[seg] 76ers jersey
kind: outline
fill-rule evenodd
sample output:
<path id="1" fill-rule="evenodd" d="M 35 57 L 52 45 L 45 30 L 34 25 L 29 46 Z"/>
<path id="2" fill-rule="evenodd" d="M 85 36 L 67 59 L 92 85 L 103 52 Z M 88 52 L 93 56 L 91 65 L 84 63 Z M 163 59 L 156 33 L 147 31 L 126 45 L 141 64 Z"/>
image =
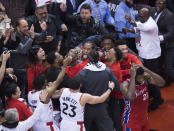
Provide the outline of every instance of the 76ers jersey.
<path id="1" fill-rule="evenodd" d="M 125 109 L 123 115 L 123 124 L 134 124 L 138 122 L 143 121 L 148 119 L 148 114 L 147 109 L 148 111 L 149 97 L 147 85 L 147 83 L 148 82 L 144 81 L 140 84 L 135 86 L 136 96 L 136 98 L 132 101 L 127 100 L 129 99 L 125 99 Z"/>
<path id="2" fill-rule="evenodd" d="M 84 107 L 80 105 L 80 100 L 82 93 L 78 92 L 74 93 L 69 90 L 71 89 L 65 88 L 62 93 L 61 98 L 60 96 L 60 100 L 61 116 L 63 120 L 66 120 L 76 122 L 81 121 L 79 122 L 83 122 L 84 120 Z"/>
<path id="3" fill-rule="evenodd" d="M 53 107 L 51 99 L 48 104 L 44 104 L 44 107 L 42 108 L 42 112 L 38 121 L 34 124 L 33 129 L 35 131 L 59 131 L 58 127 L 57 127 L 53 118 Z M 30 91 L 28 95 L 28 100 L 29 104 L 33 107 L 33 111 L 35 109 L 40 102 L 39 96 L 41 92 L 41 91 L 34 92 L 36 91 Z"/>

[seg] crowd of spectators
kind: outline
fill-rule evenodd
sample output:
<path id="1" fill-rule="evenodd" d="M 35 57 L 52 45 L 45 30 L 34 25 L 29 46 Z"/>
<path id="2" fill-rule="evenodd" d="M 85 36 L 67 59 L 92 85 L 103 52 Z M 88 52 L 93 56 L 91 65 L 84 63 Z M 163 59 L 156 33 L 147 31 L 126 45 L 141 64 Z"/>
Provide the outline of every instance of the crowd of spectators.
<path id="1" fill-rule="evenodd" d="M 0 130 L 14 130 L 18 131 L 23 130 L 31 130 L 38 131 L 43 129 L 44 131 L 55 130 L 68 131 L 82 131 L 84 127 L 88 131 L 126 131 L 130 129 L 137 131 L 148 131 L 148 111 L 154 111 L 160 107 L 165 101 L 161 95 L 160 89 L 171 84 L 174 80 L 174 4 L 173 0 L 69 0 L 0 0 L 0 52 L 1 56 L 0 79 Z M 66 125 L 63 121 L 70 120 L 74 117 L 74 121 L 81 120 L 82 124 L 79 129 L 74 127 L 72 122 L 72 129 L 61 127 Z M 65 100 L 65 95 L 74 93 L 72 97 L 80 103 L 77 107 L 67 104 Z M 141 113 L 135 113 L 141 110 L 141 105 L 143 109 Z M 66 113 L 67 110 L 72 112 L 70 114 Z M 78 97 L 81 92 L 83 97 Z M 77 118 L 76 113 L 81 119 Z M 80 109 L 76 112 L 76 108 Z M 66 127 L 70 127 L 71 123 Z M 43 122 L 46 122 L 46 127 Z"/>

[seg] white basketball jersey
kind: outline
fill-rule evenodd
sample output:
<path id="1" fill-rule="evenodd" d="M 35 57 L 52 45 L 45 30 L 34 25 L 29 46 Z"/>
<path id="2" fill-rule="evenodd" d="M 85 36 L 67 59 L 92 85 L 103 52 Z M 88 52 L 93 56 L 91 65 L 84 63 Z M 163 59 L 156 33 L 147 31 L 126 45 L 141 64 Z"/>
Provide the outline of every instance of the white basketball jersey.
<path id="1" fill-rule="evenodd" d="M 34 123 L 33 130 L 34 131 L 59 131 L 59 128 L 57 127 L 53 118 L 53 107 L 51 99 L 50 99 L 49 103 L 44 105 L 43 110 L 42 108 L 42 112 L 38 121 L 35 125 Z M 42 91 L 33 92 L 35 91 L 30 91 L 28 95 L 28 100 L 29 104 L 33 107 L 33 111 L 35 108 L 39 103 L 40 102 L 39 95 L 41 92 Z"/>
<path id="2" fill-rule="evenodd" d="M 61 116 L 63 120 L 66 120 L 76 122 L 83 122 L 84 120 L 84 106 L 81 106 L 80 104 L 80 100 L 82 93 L 78 92 L 74 93 L 69 90 L 71 89 L 65 88 L 62 93 L 61 97 L 60 98 L 60 102 Z"/>

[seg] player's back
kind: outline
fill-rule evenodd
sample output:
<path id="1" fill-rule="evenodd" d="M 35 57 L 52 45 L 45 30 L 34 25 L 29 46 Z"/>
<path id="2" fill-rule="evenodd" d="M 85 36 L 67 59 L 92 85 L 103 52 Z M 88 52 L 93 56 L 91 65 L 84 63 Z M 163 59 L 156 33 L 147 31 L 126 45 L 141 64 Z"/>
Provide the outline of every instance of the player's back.
<path id="1" fill-rule="evenodd" d="M 148 119 L 148 111 L 147 113 L 149 101 L 149 96 L 147 87 L 147 83 L 148 82 L 144 81 L 140 84 L 135 86 L 136 94 L 136 98 L 132 101 L 127 100 L 129 99 L 125 99 L 125 109 L 123 115 L 123 122 L 124 124 L 129 123 L 131 123 L 135 121 L 140 121 L 138 122 Z"/>
<path id="2" fill-rule="evenodd" d="M 59 130 L 55 123 L 54 119 L 53 118 L 53 107 L 51 99 L 50 100 L 48 104 L 44 104 L 44 106 L 42 110 L 42 112 L 38 121 L 33 127 L 33 130 L 36 131 L 41 131 L 39 130 L 46 131 L 50 131 L 52 129 Z M 35 109 L 40 102 L 39 95 L 42 92 L 40 91 L 30 91 L 28 95 L 28 101 L 31 106 L 32 106 L 32 107 L 34 111 Z"/>
<path id="3" fill-rule="evenodd" d="M 84 120 L 84 106 L 81 106 L 80 103 L 80 99 L 82 95 L 82 93 L 78 92 L 71 92 L 70 89 L 66 88 L 65 88 L 62 93 L 61 98 L 60 96 L 60 101 L 61 115 L 62 119 L 65 119 L 71 121 L 75 121 L 75 122 L 79 121 L 83 122 Z"/>

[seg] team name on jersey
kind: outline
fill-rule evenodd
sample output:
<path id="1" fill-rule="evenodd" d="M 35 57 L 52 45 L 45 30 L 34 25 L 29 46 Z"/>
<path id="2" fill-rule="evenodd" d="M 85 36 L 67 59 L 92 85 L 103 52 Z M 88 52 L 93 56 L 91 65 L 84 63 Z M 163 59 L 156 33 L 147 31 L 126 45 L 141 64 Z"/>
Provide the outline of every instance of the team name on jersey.
<path id="1" fill-rule="evenodd" d="M 139 96 L 145 94 L 143 93 L 147 91 L 147 88 L 145 88 L 139 91 L 136 90 L 136 96 Z"/>
<path id="2" fill-rule="evenodd" d="M 74 105 L 78 104 L 77 103 L 77 101 L 69 97 L 62 97 L 63 101 L 68 101 Z"/>

